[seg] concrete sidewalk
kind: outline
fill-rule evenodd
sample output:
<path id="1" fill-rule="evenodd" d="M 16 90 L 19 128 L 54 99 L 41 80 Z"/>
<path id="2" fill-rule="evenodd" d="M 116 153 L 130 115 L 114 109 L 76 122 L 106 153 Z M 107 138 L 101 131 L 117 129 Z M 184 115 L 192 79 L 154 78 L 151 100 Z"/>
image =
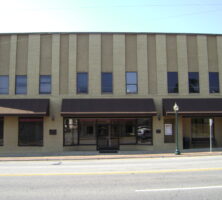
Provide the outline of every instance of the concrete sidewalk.
<path id="1" fill-rule="evenodd" d="M 166 153 L 145 151 L 120 151 L 117 153 L 100 153 L 97 151 L 74 151 L 58 153 L 47 153 L 49 154 L 43 153 L 36 154 L 32 153 L 28 154 L 0 155 L 0 161 L 51 161 L 60 160 L 58 161 L 65 160 L 88 160 L 109 159 L 120 159 L 141 158 L 166 158 L 173 157 L 171 158 L 187 157 L 208 156 L 222 156 L 222 149 L 214 149 L 213 152 L 209 152 L 209 149 L 191 149 L 189 150 L 183 150 L 180 155 L 175 155 L 175 154 L 171 152 Z"/>

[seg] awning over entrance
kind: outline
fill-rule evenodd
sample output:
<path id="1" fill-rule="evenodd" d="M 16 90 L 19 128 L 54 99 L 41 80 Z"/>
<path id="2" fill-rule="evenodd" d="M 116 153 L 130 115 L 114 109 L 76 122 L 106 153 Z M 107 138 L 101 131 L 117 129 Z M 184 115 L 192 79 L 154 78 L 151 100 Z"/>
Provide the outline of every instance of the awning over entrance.
<path id="1" fill-rule="evenodd" d="M 65 116 L 82 117 L 144 117 L 154 115 L 156 115 L 156 112 L 154 104 L 153 99 L 63 99 L 62 104 L 62 108 L 61 115 Z"/>
<path id="2" fill-rule="evenodd" d="M 209 99 L 201 98 L 192 98 L 194 99 L 188 98 L 179 99 L 163 99 L 163 111 L 165 115 L 167 115 L 174 114 L 173 107 L 173 106 L 175 103 L 176 102 L 179 107 L 179 108 L 178 114 L 185 116 L 197 116 L 199 115 L 204 116 L 202 115 L 209 116 L 222 116 L 222 99 L 220 98 L 207 98 Z"/>
<path id="3" fill-rule="evenodd" d="M 49 114 L 49 99 L 0 99 L 0 116 L 44 116 Z"/>

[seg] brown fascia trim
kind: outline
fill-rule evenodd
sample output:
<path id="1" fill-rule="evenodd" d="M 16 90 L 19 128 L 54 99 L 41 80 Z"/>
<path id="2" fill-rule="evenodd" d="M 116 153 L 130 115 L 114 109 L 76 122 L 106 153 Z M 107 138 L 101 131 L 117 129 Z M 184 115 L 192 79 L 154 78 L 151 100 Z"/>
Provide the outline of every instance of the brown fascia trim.
<path id="1" fill-rule="evenodd" d="M 61 115 L 64 116 L 72 115 L 87 116 L 85 115 L 89 116 L 93 116 L 92 117 L 97 115 L 98 116 L 102 115 L 105 116 L 109 117 L 111 115 L 117 115 L 115 116 L 121 115 L 119 116 L 126 115 L 134 115 L 136 116 L 141 115 L 146 116 L 146 115 L 148 116 L 153 115 L 151 116 L 156 115 L 157 115 L 157 112 L 133 112 L 135 113 L 129 112 L 61 112 Z"/>

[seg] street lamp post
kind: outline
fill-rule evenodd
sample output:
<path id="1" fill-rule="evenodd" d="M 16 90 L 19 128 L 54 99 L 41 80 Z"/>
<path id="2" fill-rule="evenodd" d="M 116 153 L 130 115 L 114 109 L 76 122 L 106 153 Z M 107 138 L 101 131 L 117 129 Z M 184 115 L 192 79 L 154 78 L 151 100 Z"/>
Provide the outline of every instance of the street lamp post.
<path id="1" fill-rule="evenodd" d="M 179 106 L 175 103 L 173 107 L 173 109 L 175 113 L 175 122 L 176 120 L 175 125 L 176 139 L 176 148 L 175 153 L 176 155 L 180 155 L 180 152 L 178 142 L 178 116 Z"/>

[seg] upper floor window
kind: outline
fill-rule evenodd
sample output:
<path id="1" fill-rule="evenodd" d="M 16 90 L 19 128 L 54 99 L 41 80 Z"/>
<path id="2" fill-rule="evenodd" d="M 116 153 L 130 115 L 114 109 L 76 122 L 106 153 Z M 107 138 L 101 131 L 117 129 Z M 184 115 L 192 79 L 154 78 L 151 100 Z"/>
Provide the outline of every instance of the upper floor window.
<path id="1" fill-rule="evenodd" d="M 189 93 L 199 93 L 199 73 L 197 72 L 190 72 L 188 73 L 189 83 Z"/>
<path id="2" fill-rule="evenodd" d="M 138 89 L 137 76 L 137 72 L 126 72 L 126 92 L 129 93 L 137 93 Z"/>
<path id="3" fill-rule="evenodd" d="M 16 94 L 27 94 L 27 76 L 25 75 L 17 75 L 16 78 L 16 84 L 15 88 L 16 90 Z"/>
<path id="4" fill-rule="evenodd" d="M 217 72 L 209 72 L 209 92 L 212 93 L 219 93 L 219 73 Z"/>
<path id="5" fill-rule="evenodd" d="M 9 79 L 8 75 L 1 75 L 0 78 L 0 94 L 8 94 L 9 92 Z"/>
<path id="6" fill-rule="evenodd" d="M 101 85 L 102 93 L 112 93 L 113 91 L 113 78 L 112 73 L 104 73 L 106 72 L 102 73 L 101 81 Z"/>
<path id="7" fill-rule="evenodd" d="M 168 77 L 168 93 L 178 93 L 178 72 L 168 72 L 167 76 L 168 75 L 167 79 Z"/>
<path id="8" fill-rule="evenodd" d="M 40 75 L 39 84 L 39 93 L 42 94 L 51 94 L 51 76 L 49 75 Z"/>
<path id="9" fill-rule="evenodd" d="M 81 73 L 77 73 L 77 93 L 88 93 L 88 73 L 86 72 L 79 72 Z"/>

